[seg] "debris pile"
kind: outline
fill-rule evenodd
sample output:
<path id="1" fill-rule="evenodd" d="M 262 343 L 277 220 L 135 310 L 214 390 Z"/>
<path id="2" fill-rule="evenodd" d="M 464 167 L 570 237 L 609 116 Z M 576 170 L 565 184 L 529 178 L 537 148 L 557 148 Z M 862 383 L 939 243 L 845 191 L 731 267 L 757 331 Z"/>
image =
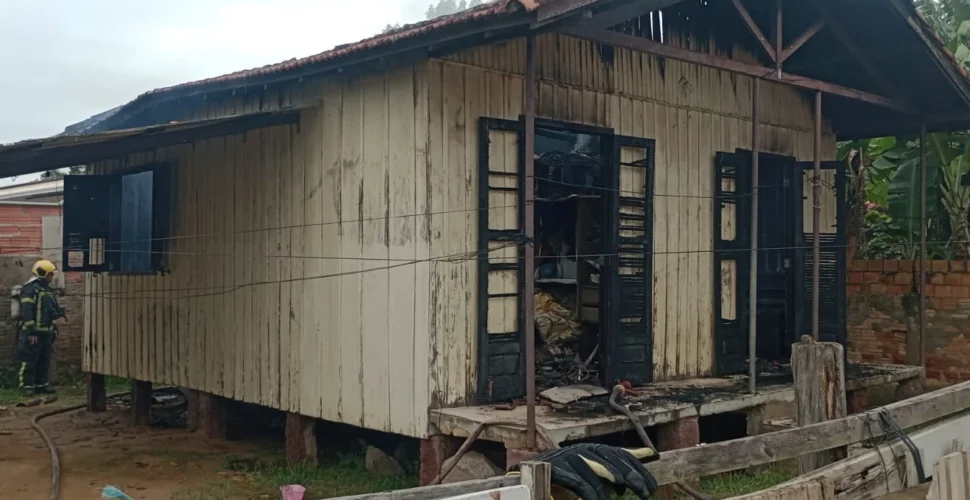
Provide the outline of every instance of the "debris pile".
<path id="1" fill-rule="evenodd" d="M 593 382 L 598 378 L 595 362 L 598 346 L 585 356 L 580 355 L 583 332 L 574 312 L 575 308 L 568 308 L 561 304 L 575 297 L 562 297 L 558 300 L 551 293 L 540 292 L 535 295 L 535 321 L 537 334 L 542 343 L 537 349 L 537 385 L 542 388 Z"/>

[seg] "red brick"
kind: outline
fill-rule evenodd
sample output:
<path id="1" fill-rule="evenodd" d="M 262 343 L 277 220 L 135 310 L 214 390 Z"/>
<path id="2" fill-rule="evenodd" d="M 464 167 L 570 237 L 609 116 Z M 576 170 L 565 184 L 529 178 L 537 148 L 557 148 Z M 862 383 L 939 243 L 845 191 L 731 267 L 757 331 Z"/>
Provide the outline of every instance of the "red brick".
<path id="1" fill-rule="evenodd" d="M 880 275 L 875 272 L 865 272 L 863 278 L 863 283 L 879 283 L 879 279 Z"/>
<path id="2" fill-rule="evenodd" d="M 948 261 L 944 260 L 934 260 L 930 262 L 930 269 L 934 272 L 947 272 L 949 268 Z"/>
<path id="3" fill-rule="evenodd" d="M 895 260 L 888 260 L 883 262 L 883 272 L 896 272 L 899 268 L 899 261 Z"/>
<path id="4" fill-rule="evenodd" d="M 879 272 L 883 271 L 883 261 L 879 260 L 868 260 L 867 263 L 867 270 L 870 271 Z"/>
<path id="5" fill-rule="evenodd" d="M 434 435 L 426 439 L 421 440 L 420 444 L 419 459 L 419 484 L 423 486 L 429 485 L 438 475 L 445 461 L 457 452 L 462 442 L 450 436 L 438 435 Z"/>
<path id="6" fill-rule="evenodd" d="M 967 272 L 966 261 L 959 260 L 955 260 L 949 262 L 951 272 Z"/>
<path id="7" fill-rule="evenodd" d="M 886 294 L 892 296 L 903 295 L 909 291 L 909 287 L 904 286 L 900 285 L 888 285 L 886 290 Z"/>
<path id="8" fill-rule="evenodd" d="M 887 285 L 876 283 L 878 284 L 870 284 L 868 287 L 869 293 L 873 295 L 883 295 L 887 294 Z"/>
<path id="9" fill-rule="evenodd" d="M 850 284 L 846 286 L 846 290 L 847 294 L 853 295 L 857 295 L 861 293 L 861 286 L 857 284 Z"/>
<path id="10" fill-rule="evenodd" d="M 960 273 L 952 272 L 944 275 L 944 283 L 948 285 L 958 285 L 962 284 L 962 276 Z"/>
<path id="11" fill-rule="evenodd" d="M 899 260 L 898 263 L 898 267 L 900 271 L 905 271 L 912 272 L 915 268 L 914 261 L 910 260 Z"/>
<path id="12" fill-rule="evenodd" d="M 850 270 L 855 271 L 867 271 L 867 261 L 863 260 L 853 260 L 850 265 Z"/>
<path id="13" fill-rule="evenodd" d="M 911 285 L 913 281 L 912 273 L 905 273 L 901 272 L 895 274 L 893 278 L 893 283 L 900 285 Z"/>
<path id="14" fill-rule="evenodd" d="M 507 448 L 506 451 L 506 468 L 508 469 L 523 462 L 533 459 L 540 452 L 525 449 Z"/>
<path id="15" fill-rule="evenodd" d="M 970 286 L 970 274 L 961 274 L 961 285 Z"/>
<path id="16" fill-rule="evenodd" d="M 939 286 L 935 286 L 933 295 L 934 297 L 947 298 L 952 297 L 952 287 L 945 285 L 941 285 Z"/>
<path id="17" fill-rule="evenodd" d="M 658 451 L 666 451 L 696 446 L 700 443 L 699 420 L 697 416 L 679 419 L 667 424 L 660 425 L 658 429 Z"/>
<path id="18" fill-rule="evenodd" d="M 932 273 L 929 277 L 928 282 L 932 284 L 939 285 L 944 285 L 945 275 L 941 273 Z"/>
<path id="19" fill-rule="evenodd" d="M 956 298 L 970 298 L 970 287 L 964 286 L 953 286 L 952 289 L 952 296 Z"/>
<path id="20" fill-rule="evenodd" d="M 864 272 L 849 272 L 848 275 L 848 283 L 859 284 L 863 283 L 864 276 Z"/>

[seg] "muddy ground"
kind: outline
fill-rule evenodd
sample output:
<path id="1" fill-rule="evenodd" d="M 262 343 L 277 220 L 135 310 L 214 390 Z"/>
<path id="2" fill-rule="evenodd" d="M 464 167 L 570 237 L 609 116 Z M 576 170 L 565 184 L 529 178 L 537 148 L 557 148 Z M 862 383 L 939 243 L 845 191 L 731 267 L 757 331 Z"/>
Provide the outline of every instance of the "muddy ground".
<path id="1" fill-rule="evenodd" d="M 126 408 L 114 408 L 105 413 L 91 414 L 83 410 L 44 419 L 42 424 L 59 448 L 61 465 L 61 499 L 99 499 L 102 486 L 114 484 L 136 499 L 168 500 L 178 493 L 202 486 L 217 476 L 226 455 L 251 455 L 260 451 L 250 443 L 206 440 L 183 429 L 159 429 L 129 426 Z M 33 415 L 75 403 L 70 400 L 31 408 L 9 408 L 0 415 L 0 429 L 12 432 L 0 438 L 0 496 L 11 500 L 47 498 L 51 479 L 51 462 L 48 448 L 29 424 Z"/>

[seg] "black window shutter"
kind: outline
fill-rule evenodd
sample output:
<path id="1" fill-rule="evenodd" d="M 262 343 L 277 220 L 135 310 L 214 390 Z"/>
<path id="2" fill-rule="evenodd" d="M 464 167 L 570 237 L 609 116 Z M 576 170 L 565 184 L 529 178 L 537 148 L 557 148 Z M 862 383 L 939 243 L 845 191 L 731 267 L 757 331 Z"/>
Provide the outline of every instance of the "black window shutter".
<path id="1" fill-rule="evenodd" d="M 175 179 L 175 168 L 169 164 L 160 164 L 154 169 L 153 188 L 152 263 L 154 271 L 162 271 L 167 265 L 167 250 L 170 246 L 170 237 L 172 232 L 173 187 Z"/>
<path id="2" fill-rule="evenodd" d="M 109 270 L 107 246 L 110 242 L 111 187 L 114 181 L 114 175 L 69 175 L 64 177 L 63 226 L 63 271 L 84 272 L 103 272 Z"/>

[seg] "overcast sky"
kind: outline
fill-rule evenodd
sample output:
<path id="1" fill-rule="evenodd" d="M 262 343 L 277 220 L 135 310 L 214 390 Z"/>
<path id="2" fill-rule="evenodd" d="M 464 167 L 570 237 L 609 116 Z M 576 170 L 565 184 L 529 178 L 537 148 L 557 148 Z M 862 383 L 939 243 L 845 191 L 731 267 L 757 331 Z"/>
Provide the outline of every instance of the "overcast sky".
<path id="1" fill-rule="evenodd" d="M 421 20 L 429 0 L 371 0 L 367 2 L 339 0 L 167 0 L 161 3 L 144 0 L 0 0 L 0 144 L 59 133 L 65 126 L 124 103 L 147 90 L 316 53 L 378 33 L 386 24 Z"/>

